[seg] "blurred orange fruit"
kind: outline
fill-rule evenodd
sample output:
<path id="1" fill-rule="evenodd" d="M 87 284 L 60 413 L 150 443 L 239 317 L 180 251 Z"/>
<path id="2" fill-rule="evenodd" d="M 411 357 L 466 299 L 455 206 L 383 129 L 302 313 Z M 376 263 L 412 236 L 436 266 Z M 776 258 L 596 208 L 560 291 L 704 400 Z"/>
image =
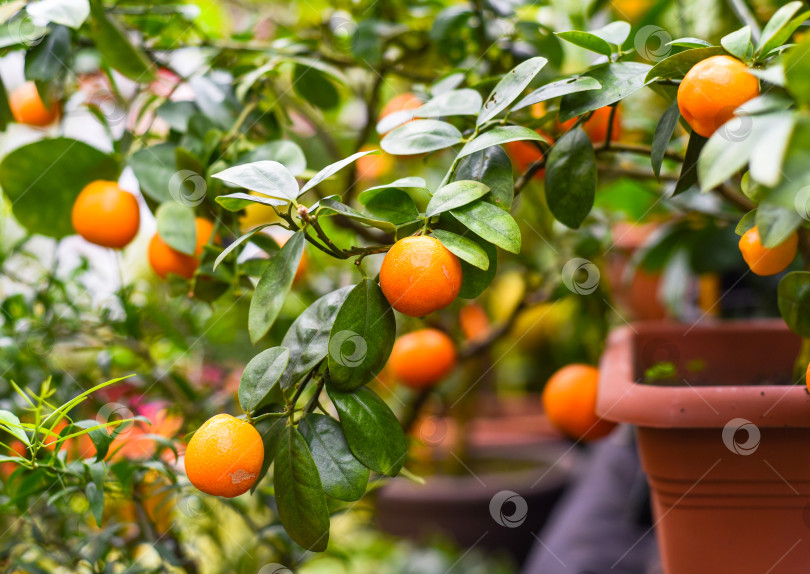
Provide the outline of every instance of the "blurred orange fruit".
<path id="1" fill-rule="evenodd" d="M 90 242 L 104 247 L 121 248 L 129 244 L 136 235 L 140 225 L 140 213 L 137 198 L 120 188 L 116 182 L 97 180 L 84 187 L 74 202 L 72 213 L 72 224 L 77 233 Z"/>
<path id="2" fill-rule="evenodd" d="M 412 332 L 397 338 L 388 361 L 388 367 L 393 376 L 405 386 L 418 390 L 434 386 L 454 370 L 456 363 L 456 350 L 453 341 L 444 332 L 430 328 Z"/>
<path id="3" fill-rule="evenodd" d="M 164 242 L 157 232 L 151 239 L 148 250 L 149 263 L 157 275 L 165 279 L 171 273 L 190 280 L 199 265 L 199 257 L 202 253 L 204 247 L 210 240 L 214 231 L 214 224 L 203 218 L 197 217 L 195 221 L 196 227 L 196 243 L 195 256 L 191 256 L 174 249 Z"/>
<path id="4" fill-rule="evenodd" d="M 9 101 L 9 105 L 13 116 L 16 122 L 29 125 L 42 127 L 52 124 L 59 116 L 59 105 L 55 102 L 51 102 L 48 106 L 44 103 L 38 91 L 35 83 L 30 81 L 17 88 L 10 94 Z"/>
<path id="5" fill-rule="evenodd" d="M 595 411 L 597 395 L 598 369 L 584 364 L 571 364 L 560 369 L 551 376 L 545 385 L 542 395 L 544 409 L 551 423 L 565 434 L 575 439 L 592 440 L 600 438 L 611 432 L 616 425 L 597 416 Z"/>

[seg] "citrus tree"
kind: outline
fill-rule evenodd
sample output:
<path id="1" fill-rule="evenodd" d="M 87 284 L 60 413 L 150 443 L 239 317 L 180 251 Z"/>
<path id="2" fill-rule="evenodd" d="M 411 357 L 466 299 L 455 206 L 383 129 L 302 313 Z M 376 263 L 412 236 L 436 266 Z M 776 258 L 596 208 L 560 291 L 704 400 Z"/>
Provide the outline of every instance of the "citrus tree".
<path id="1" fill-rule="evenodd" d="M 599 288 L 591 282 L 591 259 L 604 247 L 601 240 L 566 242 L 599 235 L 603 212 L 594 209 L 599 181 L 619 175 L 646 181 L 682 212 L 645 248 L 637 263 L 648 268 L 701 268 L 704 248 L 716 231 L 739 219 L 740 249 L 754 274 L 779 274 L 806 242 L 805 106 L 809 100 L 807 41 L 788 43 L 807 15 L 796 1 L 779 8 L 763 29 L 745 12 L 745 26 L 722 37 L 718 46 L 694 37 L 672 38 L 661 28 L 618 20 L 593 31 L 553 31 L 503 3 L 475 3 L 419 12 L 397 2 L 336 12 L 323 21 L 319 13 L 302 15 L 312 26 L 278 20 L 271 39 L 258 28 L 226 34 L 201 7 L 49 0 L 3 5 L 5 50 L 24 52 L 25 84 L 0 99 L 0 122 L 52 127 L 46 137 L 13 149 L 0 164 L 0 184 L 16 219 L 30 232 L 58 239 L 77 233 L 92 243 L 115 250 L 129 245 L 144 226 L 136 199 L 117 182 L 123 170 L 131 171 L 157 227 L 144 252 L 153 270 L 177 295 L 212 304 L 249 302 L 248 319 L 239 326 L 261 350 L 246 364 L 238 390 L 238 412 L 220 413 L 201 424 L 187 445 L 184 470 L 194 487 L 223 498 L 260 490 L 272 464 L 272 486 L 265 489 L 289 538 L 304 549 L 323 552 L 329 541 L 330 517 L 364 497 L 372 476 L 408 475 L 406 432 L 389 404 L 369 386 L 389 362 L 400 378 L 419 391 L 413 408 L 457 363 L 504 337 L 527 304 L 574 293 L 585 298 Z M 499 324 L 460 350 L 441 329 L 421 329 L 397 339 L 397 332 L 483 294 L 497 276 L 499 260 L 519 261 L 527 226 L 560 247 L 537 283 Z M 570 425 L 566 389 L 546 401 L 558 424 L 573 435 L 595 438 L 608 431 L 593 414 L 596 376 L 585 366 L 559 374 L 558 384 L 587 387 L 591 405 Z M 779 308 L 791 328 L 808 337 L 807 272 L 793 272 L 779 282 Z M 638 142 L 624 142 L 620 117 L 644 91 L 666 107 Z M 95 512 L 103 505 L 103 426 L 63 434 L 63 440 L 89 434 L 98 449 L 83 486 Z M 42 422 L 36 409 L 34 423 L 22 423 L 9 412 L 1 425 L 30 446 L 28 455 L 9 457 L 29 471 L 37 465 Z M 68 132 L 68 118 L 79 109 L 89 110 L 108 135 L 105 151 Z M 601 342 L 610 305 L 603 295 L 586 303 L 600 319 L 595 338 Z M 379 112 L 389 80 L 409 84 L 408 93 Z M 564 43 L 581 58 L 577 70 L 563 64 Z M 351 126 L 350 137 L 335 138 L 329 122 Z M 698 192 L 710 192 L 723 201 L 707 204 Z M 35 408 L 44 406 L 50 387 L 43 386 Z M 416 366 L 420 356 L 436 359 L 429 368 Z M 401 177 L 381 179 L 392 163 Z M 304 286 L 315 265 L 322 274 Z"/>

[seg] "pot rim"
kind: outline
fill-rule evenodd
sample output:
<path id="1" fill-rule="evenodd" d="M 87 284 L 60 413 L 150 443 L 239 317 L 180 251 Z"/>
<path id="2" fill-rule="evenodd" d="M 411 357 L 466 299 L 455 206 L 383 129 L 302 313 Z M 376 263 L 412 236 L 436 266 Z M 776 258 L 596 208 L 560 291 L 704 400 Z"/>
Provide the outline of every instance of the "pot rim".
<path id="1" fill-rule="evenodd" d="M 598 415 L 608 420 L 655 428 L 723 428 L 736 419 L 746 419 L 740 423 L 751 422 L 760 427 L 810 427 L 810 396 L 805 385 L 658 386 L 641 384 L 635 372 L 635 343 L 640 334 L 687 337 L 692 333 L 716 332 L 716 336 L 748 334 L 759 337 L 777 334 L 783 336 L 790 331 L 782 320 L 769 320 L 730 321 L 693 325 L 662 321 L 639 322 L 616 329 L 608 337 L 606 348 L 599 365 L 599 385 L 596 410 Z M 735 356 L 727 356 L 724 360 L 734 360 Z"/>

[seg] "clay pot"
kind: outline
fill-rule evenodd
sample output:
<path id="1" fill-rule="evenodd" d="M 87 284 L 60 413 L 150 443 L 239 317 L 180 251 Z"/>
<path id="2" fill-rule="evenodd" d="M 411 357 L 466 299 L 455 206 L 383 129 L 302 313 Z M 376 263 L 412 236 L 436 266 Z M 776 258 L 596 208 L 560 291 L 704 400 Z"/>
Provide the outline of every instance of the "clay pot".
<path id="1" fill-rule="evenodd" d="M 782 385 L 773 382 L 792 383 L 792 367 L 800 346 L 800 339 L 789 331 L 781 320 L 725 322 L 709 326 L 694 326 L 665 323 L 640 323 L 613 331 L 601 362 L 597 413 L 607 419 L 636 425 L 641 461 L 650 483 L 657 533 L 665 574 L 794 574 L 807 571 L 810 560 L 810 416 L 810 398 L 804 384 Z M 646 368 L 667 360 L 677 367 L 672 386 L 641 384 Z M 696 361 L 702 362 L 703 368 L 695 372 Z"/>

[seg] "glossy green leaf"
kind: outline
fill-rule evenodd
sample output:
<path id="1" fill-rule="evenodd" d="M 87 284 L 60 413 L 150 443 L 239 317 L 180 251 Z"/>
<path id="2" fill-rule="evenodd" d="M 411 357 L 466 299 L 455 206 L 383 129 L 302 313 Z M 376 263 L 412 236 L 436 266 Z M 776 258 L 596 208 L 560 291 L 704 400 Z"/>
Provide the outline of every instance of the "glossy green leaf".
<path id="1" fill-rule="evenodd" d="M 750 26 L 745 26 L 723 37 L 720 42 L 723 47 L 728 52 L 739 59 L 743 60 L 751 56 L 753 51 L 751 44 L 751 30 Z"/>
<path id="2" fill-rule="evenodd" d="M 20 427 L 20 420 L 15 414 L 7 410 L 0 410 L 0 423 L 11 435 L 20 440 L 23 444 L 27 446 L 31 444 L 27 435 L 23 428 Z"/>
<path id="3" fill-rule="evenodd" d="M 77 196 L 86 185 L 95 180 L 117 180 L 119 172 L 117 163 L 112 157 L 82 142 L 67 137 L 41 140 L 19 147 L 5 156 L 0 164 L 0 186 L 11 205 L 15 217 L 29 232 L 59 239 L 74 233 L 71 218 L 72 207 Z"/>
<path id="4" fill-rule="evenodd" d="M 458 154 L 457 158 L 463 158 L 472 154 L 490 147 L 503 144 L 514 141 L 526 140 L 541 141 L 549 143 L 546 138 L 534 130 L 521 126 L 501 126 L 485 132 L 467 143 Z"/>
<path id="5" fill-rule="evenodd" d="M 436 229 L 431 232 L 445 247 L 462 260 L 482 270 L 486 271 L 489 267 L 489 259 L 486 251 L 473 240 L 463 236 L 440 229 Z"/>
<path id="6" fill-rule="evenodd" d="M 786 87 L 789 93 L 801 104 L 806 104 L 810 103 L 810 37 L 806 37 L 798 44 L 793 48 L 786 52 L 784 59 L 784 66 L 786 81 Z"/>
<path id="7" fill-rule="evenodd" d="M 296 94 L 314 106 L 321 109 L 327 110 L 335 108 L 339 102 L 339 96 L 336 88 L 326 75 L 316 69 L 301 65 L 295 65 L 293 73 L 293 88 Z"/>
<path id="8" fill-rule="evenodd" d="M 419 219 L 419 212 L 413 199 L 406 193 L 400 189 L 392 188 L 386 188 L 373 191 L 365 197 L 365 202 L 366 211 L 373 219 L 390 222 L 395 225 L 399 225 Z"/>
<path id="9" fill-rule="evenodd" d="M 649 65 L 633 62 L 618 62 L 598 66 L 588 71 L 584 76 L 595 79 L 602 87 L 598 90 L 581 91 L 564 96 L 561 101 L 559 118 L 561 122 L 608 105 L 614 104 L 641 89 L 646 83 L 645 77 L 650 69 Z"/>
<path id="10" fill-rule="evenodd" d="M 485 195 L 490 191 L 489 187 L 480 182 L 472 180 L 462 180 L 452 182 L 437 190 L 429 202 L 426 209 L 426 215 L 429 217 L 464 206 Z"/>
<path id="11" fill-rule="evenodd" d="M 340 424 L 329 416 L 308 413 L 301 421 L 298 427 L 309 448 L 320 475 L 324 492 L 329 496 L 338 500 L 349 502 L 359 500 L 365 493 L 370 474 L 369 469 L 357 460 L 350 449 Z"/>
<path id="12" fill-rule="evenodd" d="M 542 86 L 527 95 L 512 107 L 512 112 L 555 98 L 578 92 L 600 89 L 602 86 L 596 79 L 586 76 L 580 76 L 558 80 Z"/>
<path id="13" fill-rule="evenodd" d="M 415 118 L 427 119 L 463 115 L 475 115 L 480 111 L 482 104 L 482 97 L 476 90 L 468 89 L 460 89 L 445 92 L 437 95 L 420 107 L 412 110 L 404 110 L 390 114 L 380 120 L 375 128 L 378 133 L 386 133 Z"/>
<path id="14" fill-rule="evenodd" d="M 74 422 L 72 426 L 66 427 L 60 434 L 60 436 L 66 436 L 77 431 L 74 427 L 85 430 L 92 429 L 87 434 L 90 438 L 96 450 L 95 461 L 101 461 L 106 457 L 116 432 L 121 432 L 126 429 L 117 426 L 113 431 L 112 436 L 107 428 L 94 428 L 99 426 L 99 421 L 92 419 L 88 419 Z"/>
<path id="15" fill-rule="evenodd" d="M 284 431 L 275 457 L 274 478 L 275 496 L 279 517 L 287 533 L 296 543 L 306 549 L 319 552 L 325 550 L 329 541 L 330 518 L 319 472 L 304 438 L 294 427 L 287 427 Z"/>
<path id="16" fill-rule="evenodd" d="M 293 235 L 273 258 L 267 269 L 258 282 L 250 304 L 248 325 L 251 341 L 255 344 L 266 334 L 276 319 L 289 292 L 302 255 L 305 241 L 304 232 L 300 231 Z"/>
<path id="17" fill-rule="evenodd" d="M 752 210 L 745 214 L 740 220 L 737 225 L 735 229 L 735 233 L 740 236 L 744 235 L 748 231 L 756 225 L 756 210 Z"/>
<path id="18" fill-rule="evenodd" d="M 507 251 L 519 254 L 521 246 L 521 234 L 517 224 L 510 214 L 492 204 L 479 199 L 462 207 L 455 209 L 450 212 L 459 222 L 483 239 L 492 243 Z"/>
<path id="19" fill-rule="evenodd" d="M 454 175 L 456 180 L 473 180 L 481 182 L 490 188 L 490 194 L 486 199 L 496 205 L 508 211 L 511 208 L 514 196 L 514 185 L 512 165 L 506 152 L 499 146 L 492 146 L 466 156 L 460 161 Z"/>
<path id="20" fill-rule="evenodd" d="M 380 229 L 388 233 L 394 233 L 396 229 L 395 225 L 389 221 L 377 219 L 372 216 L 365 215 L 360 213 L 348 206 L 334 199 L 324 198 L 319 203 L 319 213 L 321 216 L 335 214 L 342 215 L 366 225 Z"/>
<path id="21" fill-rule="evenodd" d="M 298 316 L 289 328 L 282 341 L 282 345 L 290 350 L 290 361 L 280 381 L 281 389 L 287 389 L 293 386 L 302 376 L 313 368 L 327 356 L 329 348 L 329 336 L 338 311 L 349 293 L 355 287 L 350 285 L 327 294 L 317 300 Z"/>
<path id="22" fill-rule="evenodd" d="M 260 204 L 268 206 L 275 206 L 275 207 L 287 205 L 291 201 L 284 199 L 271 198 L 261 195 L 250 194 L 241 192 L 218 196 L 215 201 L 225 209 L 232 212 L 236 212 L 246 208 L 249 204 Z"/>
<path id="23" fill-rule="evenodd" d="M 650 82 L 656 79 L 682 78 L 694 65 L 703 60 L 714 56 L 727 54 L 725 49 L 716 45 L 715 47 L 703 47 L 686 50 L 675 54 L 662 60 L 650 69 L 645 78 L 645 82 Z"/>
<path id="24" fill-rule="evenodd" d="M 671 41 L 666 44 L 668 46 L 674 46 L 691 48 L 712 47 L 712 44 L 702 39 L 691 37 L 682 37 Z"/>
<path id="25" fill-rule="evenodd" d="M 462 135 L 457 128 L 443 121 L 429 120 L 414 120 L 388 133 L 381 142 L 381 146 L 384 151 L 393 155 L 415 155 L 447 148 L 462 142 Z"/>
<path id="26" fill-rule="evenodd" d="M 91 22 L 92 36 L 101 56 L 105 63 L 128 78 L 139 83 L 148 83 L 155 79 L 154 67 L 151 62 L 141 50 L 130 42 L 120 25 L 107 14 L 101 0 L 91 0 Z"/>
<path id="27" fill-rule="evenodd" d="M 332 385 L 337 389 L 343 391 L 351 391 L 368 383 L 383 369 L 390 355 L 396 335 L 396 323 L 393 311 L 377 283 L 366 278 L 354 287 L 343 302 L 336 316 L 329 335 L 327 362 Z"/>
<path id="28" fill-rule="evenodd" d="M 619 47 L 627 40 L 631 30 L 631 26 L 628 22 L 622 21 L 616 21 L 608 24 L 602 28 L 589 32 L 593 35 L 603 39 L 613 45 Z"/>
<path id="29" fill-rule="evenodd" d="M 337 409 L 342 427 L 350 449 L 356 458 L 367 467 L 376 472 L 389 476 L 396 476 L 404 464 L 407 453 L 407 441 L 402 427 L 394 414 L 382 399 L 366 387 L 362 387 L 352 392 L 343 393 L 327 384 L 329 396 Z"/>
<path id="30" fill-rule="evenodd" d="M 549 208 L 556 219 L 568 227 L 575 229 L 579 227 L 590 212 L 594 201 L 596 186 L 596 164 L 593 146 L 585 132 L 579 127 L 568 131 L 552 149 L 548 157 L 545 177 L 546 185 L 546 197 Z"/>
<path id="31" fill-rule="evenodd" d="M 350 164 L 354 162 L 361 157 L 374 153 L 377 153 L 377 150 L 371 150 L 358 152 L 344 159 L 329 165 L 322 169 L 302 187 L 298 195 L 301 195 L 313 188 Z"/>
<path id="32" fill-rule="evenodd" d="M 264 405 L 288 365 L 290 354 L 289 349 L 282 347 L 274 347 L 265 350 L 252 358 L 245 368 L 242 374 L 238 391 L 239 404 L 245 413 L 252 413 Z"/>
<path id="33" fill-rule="evenodd" d="M 26 5 L 26 11 L 33 17 L 40 21 L 47 21 L 76 29 L 80 28 L 90 13 L 90 5 L 88 0 L 40 0 Z"/>
<path id="34" fill-rule="evenodd" d="M 68 71 L 66 65 L 70 58 L 71 42 L 71 34 L 68 28 L 58 25 L 50 27 L 50 33 L 38 44 L 32 47 L 26 54 L 24 71 L 26 79 L 43 82 L 51 82 Z"/>
<path id="35" fill-rule="evenodd" d="M 585 49 L 609 57 L 612 53 L 611 45 L 605 40 L 591 33 L 582 31 L 567 31 L 555 34 L 560 38 L 568 42 Z"/>
<path id="36" fill-rule="evenodd" d="M 652 169 L 656 177 L 660 177 L 660 171 L 667 147 L 671 139 L 680 117 L 680 111 L 676 100 L 674 100 L 664 113 L 656 126 L 651 147 L 651 159 Z"/>
<path id="37" fill-rule="evenodd" d="M 810 338 L 810 272 L 803 271 L 787 273 L 780 281 L 777 291 L 777 300 L 780 313 L 790 329 L 803 338 Z"/>
<path id="38" fill-rule="evenodd" d="M 481 111 L 475 124 L 479 126 L 492 119 L 505 110 L 517 99 L 545 65 L 549 61 L 542 57 L 535 57 L 524 61 L 504 75 L 492 91 L 484 103 Z"/>
<path id="39" fill-rule="evenodd" d="M 689 138 L 679 178 L 677 182 L 673 195 L 680 194 L 698 183 L 698 173 L 697 164 L 702 150 L 708 140 L 695 132 L 692 132 Z"/>
<path id="40" fill-rule="evenodd" d="M 798 118 L 795 114 L 788 112 L 767 115 L 767 123 L 761 131 L 755 136 L 752 132 L 752 137 L 755 141 L 750 157 L 749 166 L 750 176 L 756 181 L 767 186 L 776 186 L 782 178 L 782 169 L 789 147 L 789 143 Z"/>
<path id="41" fill-rule="evenodd" d="M 267 160 L 238 165 L 212 175 L 215 179 L 219 179 L 234 186 L 261 193 L 270 197 L 288 200 L 295 200 L 299 194 L 299 187 L 295 178 L 285 166 L 278 162 Z"/>
<path id="42" fill-rule="evenodd" d="M 756 212 L 755 220 L 762 245 L 769 248 L 778 246 L 794 233 L 804 221 L 793 205 L 789 207 L 780 205 L 765 198 L 760 203 Z"/>
<path id="43" fill-rule="evenodd" d="M 799 10 L 803 7 L 803 3 L 799 1 L 794 1 L 786 4 L 777 10 L 762 30 L 756 50 L 757 55 L 765 55 L 787 41 L 793 33 L 802 23 L 809 16 L 806 12 L 794 17 Z"/>
<path id="44" fill-rule="evenodd" d="M 85 488 L 85 492 L 89 505 L 94 517 L 97 526 L 101 526 L 103 517 L 104 503 L 104 493 L 103 488 L 99 488 L 95 482 L 89 482 Z"/>
<path id="45" fill-rule="evenodd" d="M 197 242 L 194 210 L 190 207 L 173 201 L 169 201 L 160 205 L 156 211 L 157 231 L 163 241 L 176 250 L 194 256 Z"/>
<path id="46" fill-rule="evenodd" d="M 138 180 L 142 192 L 156 201 L 161 203 L 173 200 L 169 190 L 169 183 L 178 171 L 176 163 L 176 144 L 163 143 L 140 149 L 131 155 L 128 162 Z"/>
<path id="47" fill-rule="evenodd" d="M 262 144 L 257 147 L 241 158 L 238 163 L 248 163 L 267 160 L 275 161 L 282 164 L 289 170 L 291 174 L 297 177 L 301 175 L 306 169 L 307 164 L 305 154 L 299 145 L 292 141 L 286 140 L 277 140 Z"/>

